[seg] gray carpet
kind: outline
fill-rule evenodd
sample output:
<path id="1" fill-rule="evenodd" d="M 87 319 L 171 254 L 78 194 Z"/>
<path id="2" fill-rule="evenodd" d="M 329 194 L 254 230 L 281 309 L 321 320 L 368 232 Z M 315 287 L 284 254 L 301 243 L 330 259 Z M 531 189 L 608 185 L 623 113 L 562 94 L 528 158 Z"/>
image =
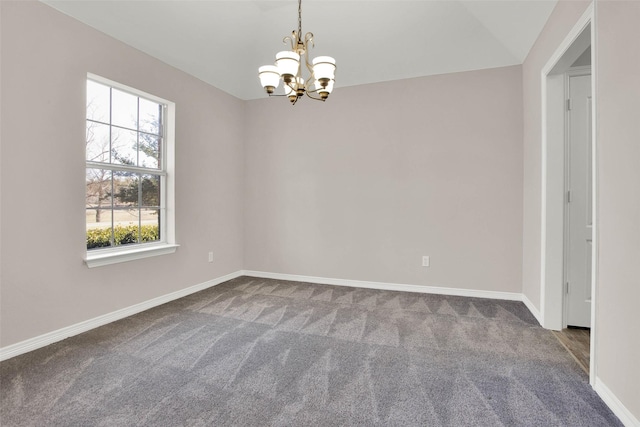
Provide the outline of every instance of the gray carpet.
<path id="1" fill-rule="evenodd" d="M 393 426 L 614 426 L 622 425 L 590 387 L 585 374 L 549 331 L 542 329 L 522 303 L 495 300 L 371 290 L 243 277 L 4 362 L 0 363 L 1 426 L 332 426 L 336 425 Z"/>

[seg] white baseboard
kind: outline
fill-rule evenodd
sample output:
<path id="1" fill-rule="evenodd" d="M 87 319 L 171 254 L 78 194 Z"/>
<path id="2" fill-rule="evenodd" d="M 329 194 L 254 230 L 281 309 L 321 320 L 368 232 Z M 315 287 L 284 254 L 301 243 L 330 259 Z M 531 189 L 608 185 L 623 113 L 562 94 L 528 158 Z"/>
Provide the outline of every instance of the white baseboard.
<path id="1" fill-rule="evenodd" d="M 518 301 L 522 301 L 522 293 L 517 293 L 494 291 L 488 291 L 467 289 L 403 284 L 342 279 L 308 276 L 286 274 L 247 270 L 243 270 L 243 274 L 247 276 L 266 278 L 281 280 L 295 281 L 342 286 L 385 290 L 448 295 L 471 297 L 496 299 Z"/>
<path id="2" fill-rule="evenodd" d="M 240 270 L 218 278 L 174 292 L 100 316 L 32 338 L 1 348 L 0 349 L 0 361 L 6 360 L 11 358 L 79 334 L 152 308 L 200 291 L 238 277 L 243 275 L 243 271 Z"/>
<path id="3" fill-rule="evenodd" d="M 594 389 L 605 403 L 626 427 L 640 427 L 640 422 L 625 406 L 605 384 L 596 376 Z"/>
<path id="4" fill-rule="evenodd" d="M 538 310 L 525 294 L 521 294 L 521 298 L 522 301 L 536 319 L 541 326 L 542 324 L 542 319 L 540 311 Z"/>

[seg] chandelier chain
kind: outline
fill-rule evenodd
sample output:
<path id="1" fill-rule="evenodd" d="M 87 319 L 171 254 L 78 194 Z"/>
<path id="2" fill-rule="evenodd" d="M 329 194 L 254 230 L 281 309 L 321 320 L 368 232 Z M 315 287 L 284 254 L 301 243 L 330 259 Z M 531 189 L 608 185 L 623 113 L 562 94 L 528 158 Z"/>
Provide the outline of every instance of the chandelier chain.
<path id="1" fill-rule="evenodd" d="M 299 0 L 298 3 L 299 3 L 298 12 L 298 41 L 301 41 L 302 34 L 301 25 L 301 1 L 303 0 Z"/>

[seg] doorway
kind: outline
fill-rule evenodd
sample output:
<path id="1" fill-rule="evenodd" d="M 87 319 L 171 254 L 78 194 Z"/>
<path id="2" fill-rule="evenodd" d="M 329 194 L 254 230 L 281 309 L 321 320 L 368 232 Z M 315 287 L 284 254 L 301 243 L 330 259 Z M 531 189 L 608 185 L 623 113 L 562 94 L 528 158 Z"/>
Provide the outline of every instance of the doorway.
<path id="1" fill-rule="evenodd" d="M 591 301 L 593 237 L 592 204 L 592 123 L 591 110 L 592 106 L 590 46 L 565 73 L 565 96 L 566 102 L 565 125 L 565 175 L 564 188 L 566 196 L 565 200 L 564 245 L 564 279 L 563 330 L 553 332 L 560 342 L 572 356 L 585 372 L 589 373 L 590 356 Z"/>
<path id="2" fill-rule="evenodd" d="M 567 251 L 569 230 L 567 215 L 569 211 L 567 203 L 571 196 L 568 184 L 570 180 L 568 163 L 571 159 L 567 153 L 568 113 L 567 107 L 568 73 L 574 64 L 579 65 L 579 59 L 593 54 L 593 35 L 591 29 L 593 18 L 593 5 L 590 5 L 542 70 L 541 80 L 542 92 L 542 149 L 541 276 L 540 313 L 542 327 L 560 332 L 567 327 L 567 279 L 570 268 Z M 592 146 L 584 149 L 592 155 L 588 162 L 588 182 L 584 185 L 590 187 L 592 197 L 586 204 L 592 226 L 588 249 L 584 249 L 586 266 L 580 267 L 587 283 L 584 293 L 590 295 L 590 307 L 586 310 L 591 313 L 586 322 L 591 329 L 589 345 L 590 363 L 589 369 L 592 386 L 595 379 L 595 310 L 597 287 L 595 281 L 597 265 L 597 230 L 595 181 L 596 141 L 592 139 Z M 591 104 L 584 108 L 592 112 L 591 136 L 595 135 L 595 98 L 591 97 Z M 593 90 L 595 73 L 591 73 L 588 85 Z"/>

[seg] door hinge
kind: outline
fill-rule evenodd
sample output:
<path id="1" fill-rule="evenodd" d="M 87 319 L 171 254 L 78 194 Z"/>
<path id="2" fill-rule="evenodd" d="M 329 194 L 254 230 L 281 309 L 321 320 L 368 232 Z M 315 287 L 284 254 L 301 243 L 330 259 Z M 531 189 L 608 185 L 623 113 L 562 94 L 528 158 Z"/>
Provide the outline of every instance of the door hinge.
<path id="1" fill-rule="evenodd" d="M 571 110 L 571 99 L 567 99 L 566 102 L 566 110 L 569 111 Z"/>
<path id="2" fill-rule="evenodd" d="M 566 201 L 567 203 L 571 203 L 571 192 L 572 191 L 568 190 L 566 196 Z"/>
<path id="3" fill-rule="evenodd" d="M 568 296 L 569 292 L 569 282 L 566 282 L 565 285 L 565 294 L 567 294 Z"/>

